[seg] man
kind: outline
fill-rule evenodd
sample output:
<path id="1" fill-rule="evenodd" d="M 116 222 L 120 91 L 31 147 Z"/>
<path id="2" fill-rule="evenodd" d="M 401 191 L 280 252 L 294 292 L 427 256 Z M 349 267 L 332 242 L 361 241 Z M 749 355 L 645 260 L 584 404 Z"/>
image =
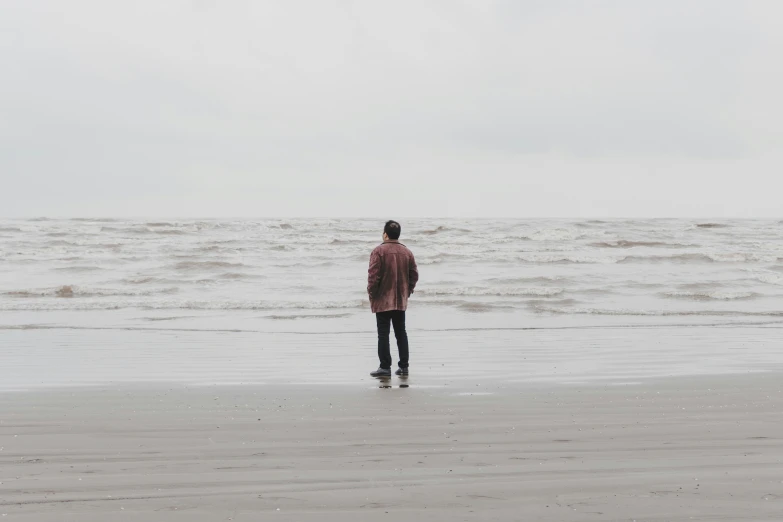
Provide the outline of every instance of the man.
<path id="1" fill-rule="evenodd" d="M 401 225 L 395 221 L 389 221 L 385 224 L 382 244 L 374 249 L 371 255 L 368 273 L 368 291 L 372 312 L 376 314 L 378 337 L 378 354 L 380 361 L 380 367 L 370 375 L 376 377 L 391 376 L 391 360 L 389 337 L 390 325 L 393 325 L 399 353 L 398 369 L 395 375 L 408 376 L 409 349 L 405 323 L 405 315 L 408 299 L 413 292 L 418 279 L 418 271 L 412 252 L 398 241 L 401 233 Z"/>

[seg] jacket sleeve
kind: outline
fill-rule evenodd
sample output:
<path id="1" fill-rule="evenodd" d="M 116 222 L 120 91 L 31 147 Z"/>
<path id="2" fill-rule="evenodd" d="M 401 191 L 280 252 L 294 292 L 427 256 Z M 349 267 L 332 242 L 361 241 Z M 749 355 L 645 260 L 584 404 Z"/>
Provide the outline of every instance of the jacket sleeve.
<path id="1" fill-rule="evenodd" d="M 408 277 L 409 289 L 409 293 L 412 294 L 417 283 L 419 278 L 419 275 L 416 263 L 413 254 L 410 255 L 409 272 Z"/>
<path id="2" fill-rule="evenodd" d="M 368 279 L 367 292 L 371 300 L 374 297 L 380 284 L 381 276 L 381 257 L 375 250 L 371 253 L 368 274 Z"/>

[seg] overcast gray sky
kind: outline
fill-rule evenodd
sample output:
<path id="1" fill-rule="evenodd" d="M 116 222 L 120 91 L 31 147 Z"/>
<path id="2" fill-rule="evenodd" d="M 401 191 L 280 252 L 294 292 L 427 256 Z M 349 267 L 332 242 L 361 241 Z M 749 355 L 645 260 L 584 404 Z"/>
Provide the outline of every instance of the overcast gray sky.
<path id="1" fill-rule="evenodd" d="M 783 216 L 783 30 L 783 2 L 776 0 L 621 0 L 617 1 L 343 0 L 155 0 L 2 0 L 0 8 L 0 216 L 385 216 L 514 217 L 545 216 Z"/>

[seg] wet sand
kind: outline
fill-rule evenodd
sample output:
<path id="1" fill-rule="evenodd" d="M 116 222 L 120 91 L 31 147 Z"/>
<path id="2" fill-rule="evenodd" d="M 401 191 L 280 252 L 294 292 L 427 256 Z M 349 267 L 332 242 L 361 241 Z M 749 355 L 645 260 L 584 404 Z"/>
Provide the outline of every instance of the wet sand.
<path id="1" fill-rule="evenodd" d="M 51 327 L 43 326 L 0 329 L 0 391 L 30 390 L 47 387 L 148 383 L 152 384 L 307 385 L 342 385 L 365 386 L 369 381 L 368 372 L 377 367 L 376 336 L 371 326 L 361 331 L 308 331 L 271 332 L 235 329 L 222 330 L 208 329 L 202 324 L 200 328 L 150 327 Z M 469 379 L 478 384 L 501 383 L 625 383 L 660 377 L 775 371 L 783 373 L 783 329 L 780 325 L 742 326 L 651 325 L 614 327 L 421 329 L 415 317 L 409 330 L 411 342 L 411 365 L 424 380 L 418 384 L 436 387 L 458 386 Z"/>
<path id="2" fill-rule="evenodd" d="M 185 386 L 181 384 L 122 385 L 0 393 L 0 513 L 3 521 L 237 521 L 276 520 L 299 521 L 407 520 L 644 521 L 783 521 L 783 375 L 774 373 L 645 379 L 641 384 L 514 383 L 499 379 L 480 382 L 465 376 L 429 388 L 426 371 L 411 376 L 405 389 L 395 377 L 385 389 L 370 381 L 357 385 Z"/>

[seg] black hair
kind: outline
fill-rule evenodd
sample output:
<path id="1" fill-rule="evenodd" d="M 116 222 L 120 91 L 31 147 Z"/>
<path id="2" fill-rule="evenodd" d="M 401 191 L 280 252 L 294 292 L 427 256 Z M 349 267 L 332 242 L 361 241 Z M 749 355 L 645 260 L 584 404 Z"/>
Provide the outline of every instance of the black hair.
<path id="1" fill-rule="evenodd" d="M 390 220 L 385 223 L 384 231 L 391 240 L 398 240 L 400 236 L 401 232 L 401 227 L 399 223 L 392 220 Z"/>

